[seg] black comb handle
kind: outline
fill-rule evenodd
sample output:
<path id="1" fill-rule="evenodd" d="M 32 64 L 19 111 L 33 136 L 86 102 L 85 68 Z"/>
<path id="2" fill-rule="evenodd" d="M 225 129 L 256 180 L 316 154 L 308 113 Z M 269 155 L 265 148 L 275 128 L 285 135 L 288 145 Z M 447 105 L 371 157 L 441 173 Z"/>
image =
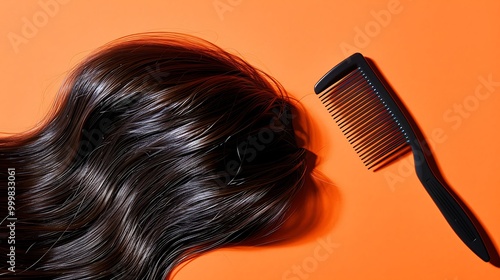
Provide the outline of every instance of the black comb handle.
<path id="1" fill-rule="evenodd" d="M 358 127 L 355 133 L 349 132 L 346 135 L 352 144 L 360 138 L 371 140 L 355 149 L 369 169 L 378 166 L 400 155 L 404 148 L 410 146 L 414 156 L 416 172 L 419 179 L 451 227 L 464 243 L 478 256 L 485 261 L 490 261 L 490 257 L 484 242 L 473 221 L 479 223 L 458 196 L 454 194 L 442 176 L 422 133 L 405 107 L 397 98 L 397 96 L 389 91 L 390 87 L 376 73 L 361 53 L 355 53 L 330 70 L 315 86 L 315 93 L 320 94 L 322 101 L 340 126 L 345 126 L 345 122 L 350 122 L 351 127 Z M 367 124 L 360 124 L 360 120 L 368 120 Z M 371 133 L 361 132 L 372 129 Z M 344 131 L 351 131 L 354 129 L 344 129 Z M 342 113 L 344 119 L 340 121 Z M 387 119 L 391 120 L 389 125 Z M 385 136 L 390 133 L 390 137 Z"/>
<path id="2" fill-rule="evenodd" d="M 449 190 L 444 180 L 440 180 L 434 173 L 427 160 L 425 154 L 427 149 L 421 147 L 420 144 L 413 143 L 412 147 L 415 163 L 416 172 L 419 179 L 447 221 L 455 232 L 466 245 L 478 256 L 487 263 L 490 259 L 489 254 L 479 233 L 471 219 L 458 201 L 459 201 Z"/>
<path id="3" fill-rule="evenodd" d="M 397 98 L 382 81 L 367 61 L 359 54 L 362 59 L 359 65 L 376 89 L 377 88 L 381 98 L 385 101 L 389 109 L 395 116 L 399 124 L 405 132 L 412 150 L 414 158 L 416 172 L 419 179 L 451 227 L 463 242 L 479 257 L 486 262 L 490 261 L 490 257 L 483 240 L 472 220 L 473 219 L 477 221 L 458 196 L 454 195 L 450 187 L 443 178 L 436 164 L 431 151 L 426 143 L 425 139 L 418 126 L 402 103 Z"/>

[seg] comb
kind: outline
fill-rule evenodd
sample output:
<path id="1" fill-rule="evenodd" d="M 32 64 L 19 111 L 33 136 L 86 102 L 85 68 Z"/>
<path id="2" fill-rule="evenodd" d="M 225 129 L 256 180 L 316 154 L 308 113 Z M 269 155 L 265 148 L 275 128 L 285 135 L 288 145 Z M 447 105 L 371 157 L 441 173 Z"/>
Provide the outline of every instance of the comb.
<path id="1" fill-rule="evenodd" d="M 396 94 L 391 94 L 390 89 L 360 53 L 355 53 L 337 65 L 321 78 L 315 86 L 314 90 L 367 168 L 375 171 L 383 167 L 399 157 L 411 151 L 413 152 L 417 176 L 451 227 L 464 243 L 478 256 L 487 263 L 490 258 L 484 242 L 472 220 L 477 220 L 458 197 L 451 189 L 441 175 L 423 135 L 407 110 L 397 98 Z"/>

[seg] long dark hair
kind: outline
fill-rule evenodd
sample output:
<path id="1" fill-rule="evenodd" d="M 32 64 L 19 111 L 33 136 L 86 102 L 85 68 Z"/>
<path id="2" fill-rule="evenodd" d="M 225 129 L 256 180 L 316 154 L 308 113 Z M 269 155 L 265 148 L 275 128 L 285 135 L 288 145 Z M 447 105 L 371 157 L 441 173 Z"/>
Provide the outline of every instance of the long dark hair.
<path id="1" fill-rule="evenodd" d="M 161 279 L 169 276 L 175 266 L 204 252 L 226 246 L 263 240 L 282 226 L 292 201 L 303 185 L 305 169 L 305 150 L 297 146 L 292 125 L 293 104 L 280 84 L 243 60 L 206 41 L 185 35 L 169 33 L 131 35 L 110 43 L 93 53 L 72 71 L 62 86 L 54 109 L 41 126 L 25 133 L 0 138 L 1 238 L 1 279 Z"/>

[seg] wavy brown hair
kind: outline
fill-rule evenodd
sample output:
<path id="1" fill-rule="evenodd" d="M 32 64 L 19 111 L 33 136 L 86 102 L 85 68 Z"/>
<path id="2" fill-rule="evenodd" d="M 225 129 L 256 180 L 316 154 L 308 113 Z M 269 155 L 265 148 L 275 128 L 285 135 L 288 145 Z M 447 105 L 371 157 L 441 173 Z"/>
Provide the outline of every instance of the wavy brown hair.
<path id="1" fill-rule="evenodd" d="M 62 87 L 54 109 L 41 126 L 28 132 L 0 138 L 1 238 L 0 272 L 3 279 L 161 279 L 169 276 L 177 265 L 210 250 L 227 246 L 265 240 L 282 225 L 292 202 L 303 185 L 305 169 L 305 150 L 297 146 L 291 119 L 292 103 L 279 83 L 243 60 L 206 41 L 185 35 L 169 33 L 131 35 L 110 43 L 93 53 L 71 72 Z M 8 253 L 12 256 L 12 245 L 15 253 L 14 262 L 9 263 Z"/>

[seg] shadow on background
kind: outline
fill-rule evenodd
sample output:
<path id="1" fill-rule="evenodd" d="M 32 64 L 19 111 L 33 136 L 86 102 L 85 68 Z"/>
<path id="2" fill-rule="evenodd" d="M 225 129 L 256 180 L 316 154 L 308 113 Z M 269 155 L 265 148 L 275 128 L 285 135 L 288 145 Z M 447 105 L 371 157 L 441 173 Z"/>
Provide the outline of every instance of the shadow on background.
<path id="1" fill-rule="evenodd" d="M 270 237 L 271 240 L 275 240 L 272 245 L 293 243 L 298 244 L 305 243 L 314 240 L 319 236 L 322 236 L 330 232 L 338 219 L 340 208 L 340 196 L 337 189 L 327 177 L 317 170 L 313 170 L 317 157 L 312 152 L 308 152 L 307 160 L 308 164 L 308 168 L 304 186 L 298 194 L 293 202 L 291 210 L 282 228 Z"/>

